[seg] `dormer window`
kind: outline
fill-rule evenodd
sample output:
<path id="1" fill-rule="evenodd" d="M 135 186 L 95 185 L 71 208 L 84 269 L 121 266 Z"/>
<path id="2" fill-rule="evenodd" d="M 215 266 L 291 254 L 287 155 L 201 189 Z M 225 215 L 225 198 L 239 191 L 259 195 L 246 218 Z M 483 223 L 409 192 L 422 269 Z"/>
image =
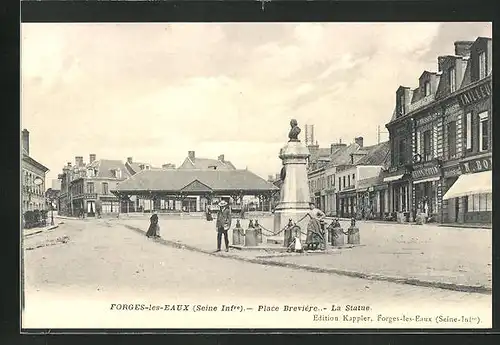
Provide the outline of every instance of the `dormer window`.
<path id="1" fill-rule="evenodd" d="M 429 80 L 428 82 L 427 80 L 424 84 L 424 88 L 425 96 L 429 96 L 431 93 L 431 89 Z"/>
<path id="2" fill-rule="evenodd" d="M 448 71 L 449 78 L 450 90 L 451 93 L 455 92 L 456 88 L 456 71 L 454 67 L 450 67 Z"/>
<path id="3" fill-rule="evenodd" d="M 148 165 L 146 165 L 145 168 L 145 170 L 150 170 L 150 166 Z"/>
<path id="4" fill-rule="evenodd" d="M 120 169 L 117 169 L 115 172 L 116 178 L 120 178 L 122 177 L 122 173 Z"/>
<path id="5" fill-rule="evenodd" d="M 478 57 L 479 65 L 479 79 L 482 79 L 486 77 L 486 54 L 483 50 L 483 52 L 480 52 Z"/>

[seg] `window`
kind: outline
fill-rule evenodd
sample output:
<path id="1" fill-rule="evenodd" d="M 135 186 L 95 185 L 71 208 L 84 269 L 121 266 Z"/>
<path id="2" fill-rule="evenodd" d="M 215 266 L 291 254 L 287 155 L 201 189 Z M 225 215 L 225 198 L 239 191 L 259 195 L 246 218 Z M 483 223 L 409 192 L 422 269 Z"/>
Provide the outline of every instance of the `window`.
<path id="1" fill-rule="evenodd" d="M 493 194 L 490 193 L 486 194 L 482 194 L 472 195 L 467 197 L 467 212 L 477 212 L 492 211 L 492 195 Z"/>
<path id="2" fill-rule="evenodd" d="M 465 131 L 466 135 L 466 149 L 469 150 L 472 148 L 472 115 L 471 113 L 467 113 L 466 116 Z"/>
<path id="3" fill-rule="evenodd" d="M 431 89 L 429 80 L 428 82 L 427 80 L 424 84 L 425 96 L 429 96 L 431 93 Z"/>
<path id="4" fill-rule="evenodd" d="M 432 159 L 431 146 L 431 132 L 432 131 L 428 130 L 424 132 L 424 159 L 427 161 Z"/>
<path id="5" fill-rule="evenodd" d="M 485 52 L 481 52 L 479 55 L 478 59 L 479 61 L 479 79 L 482 79 L 486 77 L 486 54 Z"/>
<path id="6" fill-rule="evenodd" d="M 405 114 L 405 108 L 404 99 L 404 95 L 400 95 L 399 100 L 399 112 L 401 115 Z"/>
<path id="7" fill-rule="evenodd" d="M 399 165 L 403 165 L 407 163 L 406 150 L 406 139 L 401 139 L 399 142 L 399 154 L 398 161 Z"/>
<path id="8" fill-rule="evenodd" d="M 481 151 L 485 151 L 489 149 L 489 128 L 488 113 L 484 112 L 479 114 L 480 123 L 479 130 L 479 150 Z"/>
<path id="9" fill-rule="evenodd" d="M 355 177 L 355 174 L 352 174 L 352 179 L 354 184 Z"/>
<path id="10" fill-rule="evenodd" d="M 348 186 L 351 186 L 351 181 L 350 177 L 352 176 L 348 175 L 347 178 L 348 176 Z"/>
<path id="11" fill-rule="evenodd" d="M 94 193 L 94 183 L 92 182 L 88 182 L 87 185 L 87 193 L 92 194 L 90 193 Z"/>
<path id="12" fill-rule="evenodd" d="M 420 131 L 417 131 L 415 137 L 415 152 L 416 154 L 420 154 L 421 144 L 420 142 L 421 138 Z"/>
<path id="13" fill-rule="evenodd" d="M 338 180 L 338 184 L 339 190 L 340 191 L 342 186 L 341 183 L 341 179 L 339 176 Z"/>
<path id="14" fill-rule="evenodd" d="M 450 159 L 455 157 L 457 152 L 456 137 L 456 121 L 452 121 L 447 124 L 447 134 L 448 154 L 448 158 Z"/>
<path id="15" fill-rule="evenodd" d="M 102 185 L 103 194 L 107 194 L 109 193 L 109 189 L 108 184 L 107 182 L 103 182 Z"/>
<path id="16" fill-rule="evenodd" d="M 346 176 L 343 176 L 343 186 L 345 189 L 346 185 Z"/>
<path id="17" fill-rule="evenodd" d="M 449 69 L 449 76 L 450 92 L 453 93 L 456 89 L 456 71 L 454 67 L 453 67 Z"/>

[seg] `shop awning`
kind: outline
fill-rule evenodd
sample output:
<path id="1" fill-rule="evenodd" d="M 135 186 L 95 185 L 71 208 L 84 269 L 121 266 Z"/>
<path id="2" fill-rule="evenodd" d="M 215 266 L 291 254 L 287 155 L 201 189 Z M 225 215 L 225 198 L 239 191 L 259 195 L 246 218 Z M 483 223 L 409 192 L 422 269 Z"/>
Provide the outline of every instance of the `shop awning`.
<path id="1" fill-rule="evenodd" d="M 445 194 L 442 199 L 444 200 L 471 195 L 478 194 L 492 193 L 492 172 L 490 171 L 478 172 L 480 173 L 467 174 L 461 175 Z"/>
<path id="2" fill-rule="evenodd" d="M 390 182 L 394 181 L 399 180 L 405 175 L 403 174 L 399 175 L 398 175 L 386 177 L 382 180 L 385 182 Z"/>
<path id="3" fill-rule="evenodd" d="M 419 180 L 413 181 L 413 184 L 417 184 L 427 182 L 437 181 L 441 179 L 440 178 L 439 176 L 435 177 L 431 177 Z"/>

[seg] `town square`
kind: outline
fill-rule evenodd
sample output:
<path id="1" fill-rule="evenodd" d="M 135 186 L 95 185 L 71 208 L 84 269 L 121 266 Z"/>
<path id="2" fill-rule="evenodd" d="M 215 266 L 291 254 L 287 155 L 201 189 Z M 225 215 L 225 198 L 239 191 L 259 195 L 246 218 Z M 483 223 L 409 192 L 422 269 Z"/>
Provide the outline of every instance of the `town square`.
<path id="1" fill-rule="evenodd" d="M 492 46 L 491 23 L 180 24 L 24 24 L 22 29 L 23 67 L 21 242 L 23 328 L 487 328 L 491 326 L 492 280 Z M 69 308 L 81 308 L 81 316 L 67 317 Z M 44 133 L 51 130 L 59 134 L 48 139 Z M 41 311 L 50 306 L 54 312 L 47 316 Z"/>

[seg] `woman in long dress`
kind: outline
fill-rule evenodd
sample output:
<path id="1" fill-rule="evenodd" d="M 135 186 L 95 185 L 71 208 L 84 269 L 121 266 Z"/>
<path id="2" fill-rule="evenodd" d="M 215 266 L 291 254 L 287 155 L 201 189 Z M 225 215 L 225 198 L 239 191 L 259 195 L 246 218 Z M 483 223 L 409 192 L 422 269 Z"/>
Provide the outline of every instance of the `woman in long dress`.
<path id="1" fill-rule="evenodd" d="M 150 225 L 146 235 L 148 238 L 152 237 L 157 238 L 155 237 L 160 237 L 159 234 L 159 229 L 158 216 L 155 212 L 150 218 Z"/>
<path id="2" fill-rule="evenodd" d="M 310 219 L 308 223 L 307 228 L 306 247 L 309 249 L 317 249 L 324 246 L 324 235 L 323 231 L 321 227 L 321 221 L 327 216 L 320 209 L 316 208 L 314 204 L 310 203 L 310 210 L 308 214 Z"/>

